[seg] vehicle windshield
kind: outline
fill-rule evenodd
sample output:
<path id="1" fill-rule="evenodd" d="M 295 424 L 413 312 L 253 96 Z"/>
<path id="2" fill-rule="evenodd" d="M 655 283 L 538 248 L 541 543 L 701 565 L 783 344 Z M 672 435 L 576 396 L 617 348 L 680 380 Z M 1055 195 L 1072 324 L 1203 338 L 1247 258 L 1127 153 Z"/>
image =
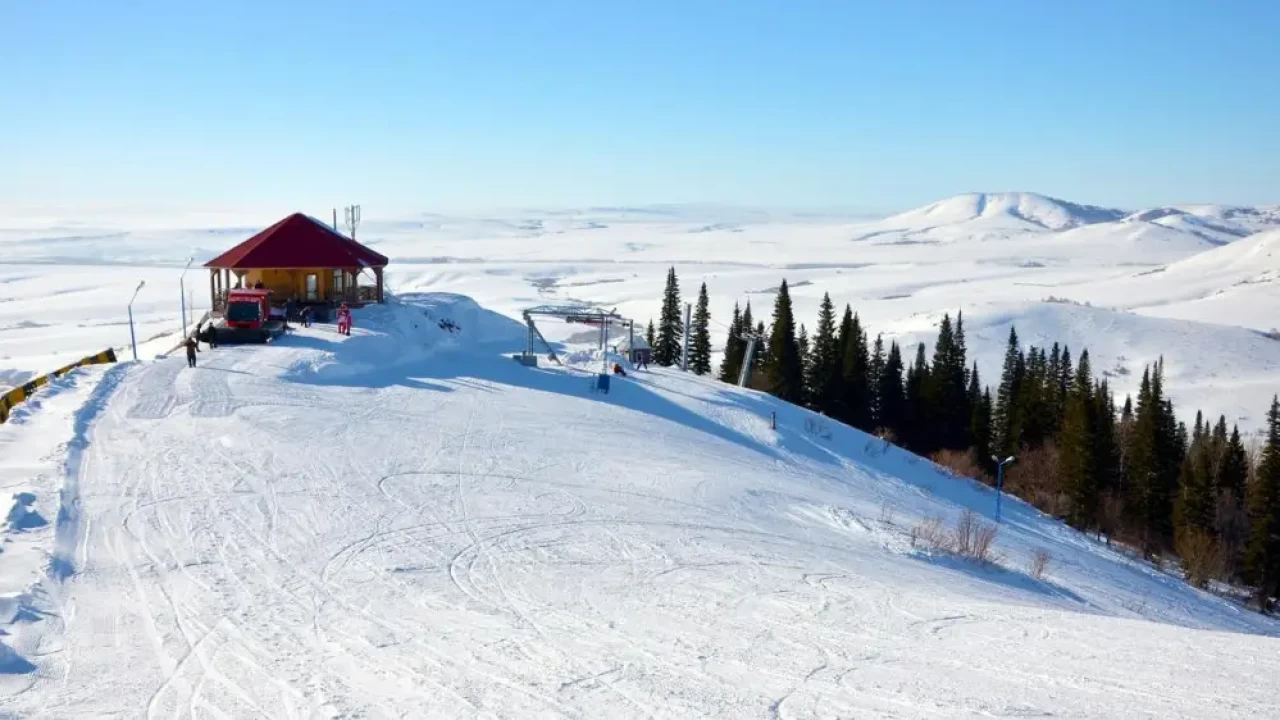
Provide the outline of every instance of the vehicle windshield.
<path id="1" fill-rule="evenodd" d="M 251 321 L 260 319 L 260 311 L 259 304 L 255 302 L 245 302 L 233 302 L 229 304 L 226 314 L 226 319 L 230 321 Z"/>

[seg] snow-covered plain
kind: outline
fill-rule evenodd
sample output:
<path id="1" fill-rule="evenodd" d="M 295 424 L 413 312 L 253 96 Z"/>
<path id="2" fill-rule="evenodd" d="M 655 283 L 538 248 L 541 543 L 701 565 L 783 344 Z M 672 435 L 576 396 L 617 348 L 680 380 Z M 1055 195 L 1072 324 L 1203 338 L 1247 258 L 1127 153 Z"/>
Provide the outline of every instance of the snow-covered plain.
<path id="1" fill-rule="evenodd" d="M 1011 322 L 1027 341 L 1084 344 L 1121 387 L 1163 353 L 1174 394 L 1254 425 L 1272 391 L 1278 343 L 1262 335 L 1275 300 L 1275 211 L 1209 207 L 1133 214 L 1020 195 L 965 196 L 881 221 L 672 208 L 519 215 L 520 219 L 369 222 L 361 237 L 392 257 L 394 303 L 361 311 L 350 339 L 321 324 L 267 346 L 206 349 L 196 370 L 166 352 L 178 327 L 178 274 L 188 255 L 207 256 L 251 232 L 61 230 L 45 219 L 4 233 L 0 357 L 11 376 L 45 371 L 89 352 L 129 343 L 121 305 L 144 278 L 136 310 L 143 363 L 76 370 L 0 427 L 0 472 L 21 521 L 5 525 L 0 565 L 0 713 L 26 717 L 928 717 L 1011 716 L 1222 718 L 1280 716 L 1270 680 L 1280 669 L 1280 627 L 1232 602 L 1201 592 L 1066 529 L 1020 502 L 1006 501 L 995 565 L 983 566 L 913 547 L 908 533 L 923 517 L 992 512 L 992 492 L 873 439 L 757 393 L 667 371 L 636 374 L 605 395 L 589 392 L 590 368 L 525 369 L 503 356 L 524 341 L 513 315 L 529 304 L 583 299 L 647 319 L 671 263 L 688 286 L 705 278 L 720 318 L 736 298 L 766 308 L 783 274 L 809 318 L 824 290 L 855 305 L 875 330 L 925 340 L 943 308 L 962 309 L 984 374 L 997 361 Z M 1036 550 L 1053 556 L 1043 580 L 1027 571 Z M 200 313 L 203 273 L 185 276 Z"/>

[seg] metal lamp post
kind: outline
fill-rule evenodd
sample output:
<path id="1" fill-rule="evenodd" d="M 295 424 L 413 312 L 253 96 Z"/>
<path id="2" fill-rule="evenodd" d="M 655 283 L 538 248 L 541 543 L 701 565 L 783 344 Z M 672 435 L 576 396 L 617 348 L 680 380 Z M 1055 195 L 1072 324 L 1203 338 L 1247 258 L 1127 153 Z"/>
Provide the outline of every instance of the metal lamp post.
<path id="1" fill-rule="evenodd" d="M 132 311 L 132 305 L 139 292 L 145 286 L 145 281 L 140 281 L 135 291 L 128 304 L 128 314 L 130 329 L 131 343 L 133 360 L 136 362 L 138 359 L 136 341 L 136 336 L 134 326 Z"/>
<path id="2" fill-rule="evenodd" d="M 996 514 L 996 522 L 1000 523 L 1001 511 L 1002 484 L 1003 470 L 1004 466 L 1011 463 L 1015 460 L 1015 456 L 1010 456 L 1002 460 L 993 455 L 991 459 L 997 464 L 997 483 Z"/>
<path id="3" fill-rule="evenodd" d="M 180 283 L 181 317 L 182 327 L 181 338 L 185 339 L 189 325 L 189 320 L 187 315 L 186 298 L 184 279 L 185 273 L 190 267 L 195 257 L 190 257 L 187 262 L 180 276 Z"/>

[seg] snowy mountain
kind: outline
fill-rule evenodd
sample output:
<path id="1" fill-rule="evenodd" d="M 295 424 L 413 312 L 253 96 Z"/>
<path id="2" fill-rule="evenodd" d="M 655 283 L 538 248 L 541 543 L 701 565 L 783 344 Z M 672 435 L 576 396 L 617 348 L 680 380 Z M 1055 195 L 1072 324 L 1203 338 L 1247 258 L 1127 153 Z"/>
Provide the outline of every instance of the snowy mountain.
<path id="1" fill-rule="evenodd" d="M 904 717 L 1025 716 L 1207 718 L 1272 717 L 1280 706 L 1265 678 L 1280 671 L 1278 625 L 1080 535 L 1018 501 L 1007 499 L 989 563 L 967 560 L 932 544 L 930 527 L 952 532 L 968 510 L 986 523 L 995 505 L 993 491 L 847 427 L 758 393 L 663 369 L 616 379 L 608 395 L 589 390 L 598 359 L 583 366 L 526 368 L 503 356 L 523 342 L 521 324 L 457 295 L 403 293 L 390 305 L 357 311 L 355 333 L 344 338 L 322 323 L 268 345 L 206 349 L 194 370 L 176 357 L 74 373 L 0 431 L 4 477 L 31 495 L 30 510 L 57 522 L 7 532 L 6 554 L 42 550 L 55 558 L 49 569 L 0 565 L 7 588 L 31 582 L 6 596 L 0 700 L 21 718 L 117 715 L 243 717 Z"/>
<path id="2" fill-rule="evenodd" d="M 1126 214 L 1120 210 L 1072 203 L 1062 200 L 1033 193 L 1019 192 L 1000 193 L 970 193 L 958 195 L 903 213 L 892 216 L 882 221 L 884 225 L 911 228 L 933 227 L 980 221 L 998 223 L 1010 223 L 1014 226 L 1027 225 L 1033 228 L 1055 231 L 1101 222 L 1118 220 Z"/>

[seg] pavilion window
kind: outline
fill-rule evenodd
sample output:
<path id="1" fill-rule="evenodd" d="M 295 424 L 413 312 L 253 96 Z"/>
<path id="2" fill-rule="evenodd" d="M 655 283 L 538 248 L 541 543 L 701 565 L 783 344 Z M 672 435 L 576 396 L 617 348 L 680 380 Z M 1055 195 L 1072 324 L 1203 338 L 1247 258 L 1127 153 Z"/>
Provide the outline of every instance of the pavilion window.
<path id="1" fill-rule="evenodd" d="M 345 291 L 344 278 L 345 274 L 343 270 L 339 269 L 335 269 L 333 272 L 333 290 L 336 295 L 341 296 Z"/>
<path id="2" fill-rule="evenodd" d="M 308 273 L 305 278 L 305 298 L 309 301 L 314 301 L 319 299 L 318 286 L 318 275 L 314 273 Z"/>

